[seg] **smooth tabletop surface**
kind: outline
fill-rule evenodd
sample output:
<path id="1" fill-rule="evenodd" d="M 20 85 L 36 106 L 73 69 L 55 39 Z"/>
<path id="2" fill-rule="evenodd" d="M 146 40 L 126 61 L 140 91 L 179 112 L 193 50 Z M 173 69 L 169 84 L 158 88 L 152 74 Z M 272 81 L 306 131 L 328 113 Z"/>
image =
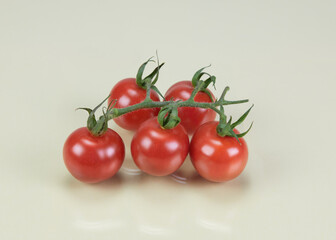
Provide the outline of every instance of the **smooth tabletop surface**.
<path id="1" fill-rule="evenodd" d="M 336 179 L 335 130 L 336 32 L 335 1 L 146 1 L 15 1 L 0 0 L 0 104 L 1 108 L 0 169 L 0 239 L 216 239 L 336 239 L 335 217 L 336 213 Z M 140 64 L 156 53 L 166 64 L 162 69 L 157 86 L 163 93 L 174 83 L 181 80 L 190 80 L 196 70 L 209 64 L 208 72 L 217 76 L 216 90 L 210 87 L 218 98 L 225 86 L 231 86 L 226 98 L 233 100 L 249 98 L 250 103 L 226 107 L 226 113 L 236 119 L 254 103 L 254 107 L 245 122 L 238 129 L 244 131 L 253 120 L 253 128 L 245 138 L 249 148 L 249 160 L 243 174 L 233 181 L 219 184 L 207 182 L 196 174 L 188 157 L 180 170 L 168 177 L 154 177 L 144 174 L 135 167 L 129 149 L 133 133 L 119 128 L 111 121 L 109 126 L 121 135 L 126 145 L 126 158 L 120 172 L 109 180 L 99 184 L 84 184 L 74 179 L 66 170 L 62 156 L 63 143 L 71 131 L 86 125 L 87 113 L 74 110 L 78 107 L 93 107 L 108 95 L 113 85 L 125 77 L 134 77 Z"/>

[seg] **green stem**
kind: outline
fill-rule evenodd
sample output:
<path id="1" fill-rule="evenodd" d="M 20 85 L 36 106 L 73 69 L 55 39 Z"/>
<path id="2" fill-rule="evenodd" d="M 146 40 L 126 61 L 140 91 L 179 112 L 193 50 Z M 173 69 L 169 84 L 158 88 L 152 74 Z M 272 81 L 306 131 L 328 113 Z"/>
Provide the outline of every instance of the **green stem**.
<path id="1" fill-rule="evenodd" d="M 146 100 L 150 100 L 150 96 L 151 86 L 152 85 L 150 81 L 147 81 L 146 84 Z"/>
<path id="2" fill-rule="evenodd" d="M 221 105 L 228 105 L 244 103 L 248 102 L 248 99 L 241 100 L 235 101 L 227 101 L 225 100 L 208 103 L 206 102 L 194 102 L 193 100 L 189 99 L 190 100 L 176 102 L 172 101 L 164 101 L 160 102 L 152 101 L 148 101 L 146 100 L 140 103 L 124 108 L 119 108 L 121 109 L 114 108 L 108 116 L 108 120 L 118 117 L 124 114 L 145 108 L 160 108 L 166 106 L 170 104 L 175 104 L 177 108 L 178 107 L 196 107 L 200 108 L 211 109 L 215 111 L 219 114 L 221 115 L 220 111 L 215 107 L 217 107 Z"/>
<path id="3" fill-rule="evenodd" d="M 204 83 L 203 81 L 199 81 L 197 85 L 192 92 L 191 95 L 187 101 L 193 101 L 196 95 L 202 88 L 204 84 Z"/>

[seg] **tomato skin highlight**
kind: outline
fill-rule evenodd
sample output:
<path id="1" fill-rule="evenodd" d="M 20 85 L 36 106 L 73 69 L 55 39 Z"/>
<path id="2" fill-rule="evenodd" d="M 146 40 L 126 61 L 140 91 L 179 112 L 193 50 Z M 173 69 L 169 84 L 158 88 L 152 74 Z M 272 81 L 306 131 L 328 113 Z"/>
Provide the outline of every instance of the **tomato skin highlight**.
<path id="1" fill-rule="evenodd" d="M 139 87 L 136 83 L 136 78 L 127 78 L 118 82 L 113 88 L 110 93 L 110 96 L 108 101 L 109 105 L 114 99 L 117 99 L 117 104 L 116 102 L 115 108 L 123 108 L 140 103 L 146 98 L 146 90 Z M 123 115 L 113 119 L 119 126 L 125 129 L 134 131 L 134 130 L 138 129 L 141 124 L 145 121 L 153 117 L 158 115 L 159 108 L 151 108 L 147 109 L 141 109 L 133 112 L 127 113 Z M 152 89 L 150 93 L 150 98 L 154 101 L 160 101 L 159 95 Z"/>
<path id="2" fill-rule="evenodd" d="M 198 108 L 190 107 L 182 107 L 178 109 L 178 114 L 181 120 L 180 124 L 182 124 L 188 133 L 188 134 L 193 134 L 198 127 L 206 122 L 215 120 L 216 114 L 213 110 L 209 109 Z M 194 88 L 191 81 L 181 81 L 172 85 L 167 91 L 165 95 L 165 99 L 168 100 L 172 99 L 177 100 L 185 100 L 189 99 Z M 199 91 L 194 98 L 195 102 L 212 102 L 210 97 L 204 92 Z M 212 96 L 213 100 L 215 100 L 214 95 L 209 91 Z"/>
<path id="3" fill-rule="evenodd" d="M 159 124 L 156 117 L 152 118 L 143 123 L 133 137 L 131 144 L 131 151 L 134 162 L 141 170 L 151 175 L 158 176 L 166 176 L 176 171 L 183 163 L 188 154 L 189 146 L 189 138 L 184 128 L 180 124 L 172 129 L 163 129 Z"/>
<path id="4" fill-rule="evenodd" d="M 217 134 L 216 129 L 218 123 L 217 121 L 213 121 L 204 124 L 200 127 L 198 129 L 193 136 L 190 145 L 190 155 L 192 163 L 199 174 L 207 180 L 215 182 L 222 182 L 234 179 L 243 171 L 247 163 L 248 157 L 248 150 L 246 142 L 243 138 L 239 138 L 240 143 L 233 137 L 228 136 L 222 137 Z M 240 133 L 235 129 L 234 129 L 235 133 Z"/>
<path id="5" fill-rule="evenodd" d="M 109 129 L 101 136 L 93 136 L 86 127 L 82 127 L 70 134 L 65 143 L 63 149 L 63 156 L 65 165 L 71 174 L 77 179 L 83 182 L 90 183 L 95 183 L 100 182 L 109 178 L 116 174 L 120 168 L 124 160 L 125 154 L 125 149 L 123 141 L 119 135 L 113 130 Z"/>

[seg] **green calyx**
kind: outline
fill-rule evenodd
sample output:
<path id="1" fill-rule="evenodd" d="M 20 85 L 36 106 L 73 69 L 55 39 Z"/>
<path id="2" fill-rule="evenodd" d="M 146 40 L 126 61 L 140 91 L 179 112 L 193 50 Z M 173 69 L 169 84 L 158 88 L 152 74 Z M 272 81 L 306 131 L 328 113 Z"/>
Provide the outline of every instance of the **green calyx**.
<path id="1" fill-rule="evenodd" d="M 87 108 L 77 108 L 79 109 L 87 111 L 89 114 L 89 116 L 87 120 L 87 127 L 91 133 L 95 136 L 100 136 L 104 134 L 107 131 L 108 127 L 108 123 L 109 117 L 107 116 L 111 115 L 114 109 L 113 108 L 116 103 L 116 101 L 112 101 L 106 109 L 106 107 L 102 109 L 103 113 L 104 114 L 98 118 L 100 119 L 96 120 L 95 113 L 100 106 L 101 108 L 102 104 L 111 96 L 109 96 L 106 98 L 98 105 L 93 109 Z"/>
<path id="2" fill-rule="evenodd" d="M 160 64 L 158 59 L 157 62 L 157 67 L 147 76 L 143 78 L 143 74 L 148 63 L 150 62 L 154 62 L 156 61 L 152 60 L 153 57 L 152 57 L 146 61 L 146 62 L 142 64 L 138 70 L 136 77 L 136 84 L 140 87 L 147 90 L 153 89 L 156 92 L 163 98 L 164 98 L 160 91 L 158 89 L 155 85 L 159 77 L 159 72 L 161 68 L 165 63 Z"/>
<path id="3" fill-rule="evenodd" d="M 213 102 L 214 100 L 211 94 L 207 88 L 212 82 L 213 85 L 215 89 L 216 78 L 215 76 L 208 74 L 210 73 L 203 72 L 204 69 L 210 67 L 211 65 L 204 67 L 197 71 L 194 75 L 192 79 L 192 84 L 195 88 L 199 86 L 200 86 L 199 92 L 200 91 L 205 92 L 210 98 Z M 203 76 L 207 76 L 208 77 L 204 80 L 200 80 Z"/>
<path id="4" fill-rule="evenodd" d="M 220 120 L 218 125 L 217 126 L 216 130 L 218 135 L 222 137 L 227 136 L 235 137 L 236 138 L 238 142 L 240 142 L 239 139 L 240 138 L 246 135 L 250 130 L 253 124 L 253 121 L 247 131 L 243 132 L 244 133 L 236 134 L 233 130 L 234 128 L 239 125 L 245 120 L 248 115 L 250 111 L 254 105 L 252 105 L 238 120 L 233 123 L 232 122 L 232 117 L 230 117 L 229 121 L 226 121 L 226 117 L 224 113 L 224 109 L 223 106 L 220 106 Z"/>
<path id="5" fill-rule="evenodd" d="M 173 103 L 166 106 L 162 107 L 158 115 L 158 121 L 161 127 L 165 129 L 171 129 L 175 127 L 179 124 L 181 120 L 178 116 L 178 111 L 177 107 L 175 103 Z"/>

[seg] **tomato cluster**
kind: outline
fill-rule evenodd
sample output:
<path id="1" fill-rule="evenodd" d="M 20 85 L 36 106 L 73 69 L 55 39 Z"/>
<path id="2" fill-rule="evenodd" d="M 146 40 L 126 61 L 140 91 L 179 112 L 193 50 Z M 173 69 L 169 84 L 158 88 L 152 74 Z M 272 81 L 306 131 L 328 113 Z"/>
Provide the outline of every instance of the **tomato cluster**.
<path id="1" fill-rule="evenodd" d="M 145 173 L 156 176 L 165 176 L 173 173 L 182 165 L 188 154 L 196 170 L 201 176 L 210 181 L 217 182 L 227 181 L 236 178 L 245 168 L 248 156 L 247 146 L 241 134 L 234 128 L 237 124 L 226 123 L 224 130 L 227 134 L 219 134 L 218 129 L 221 125 L 219 121 L 215 121 L 217 109 L 209 108 L 195 107 L 197 103 L 214 103 L 216 98 L 210 90 L 205 87 L 201 88 L 195 93 L 195 84 L 191 81 L 180 81 L 171 86 L 164 96 L 164 100 L 170 103 L 185 101 L 190 101 L 191 95 L 193 102 L 190 107 L 186 104 L 176 110 L 175 119 L 179 119 L 174 126 L 165 128 L 162 122 L 167 122 L 173 115 L 174 110 L 163 112 L 162 119 L 158 121 L 159 107 L 145 107 L 127 112 L 117 117 L 113 117 L 116 124 L 125 129 L 135 131 L 131 144 L 131 153 L 135 164 Z M 94 116 L 94 110 L 86 109 L 90 114 L 88 121 L 88 127 L 79 128 L 68 137 L 63 147 L 63 156 L 66 167 L 73 176 L 82 182 L 93 183 L 103 181 L 115 175 L 122 165 L 125 155 L 125 148 L 122 138 L 114 131 L 107 128 L 108 114 L 116 113 L 120 110 L 148 101 L 160 103 L 160 98 L 157 89 L 149 86 L 146 77 L 143 85 L 139 84 L 139 80 L 135 78 L 128 78 L 118 82 L 111 90 L 108 101 L 108 112 L 97 121 Z M 97 125 L 104 131 L 95 132 Z M 190 143 L 188 134 L 193 135 Z M 159 66 L 154 73 L 158 74 Z M 247 116 L 242 116 L 241 121 Z"/>

